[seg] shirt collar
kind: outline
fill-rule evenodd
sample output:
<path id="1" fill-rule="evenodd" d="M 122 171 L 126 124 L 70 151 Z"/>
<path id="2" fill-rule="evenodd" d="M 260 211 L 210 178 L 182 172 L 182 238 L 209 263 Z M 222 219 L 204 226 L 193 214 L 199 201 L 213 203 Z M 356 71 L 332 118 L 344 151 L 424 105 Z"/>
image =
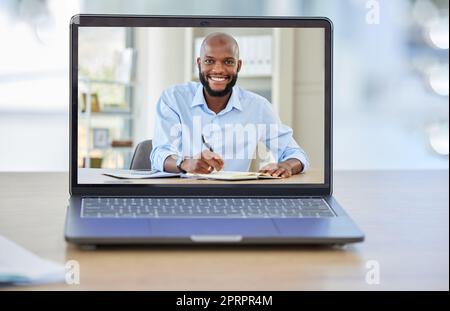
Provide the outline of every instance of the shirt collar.
<path id="1" fill-rule="evenodd" d="M 219 113 L 225 113 L 232 110 L 232 108 L 236 108 L 238 110 L 242 111 L 242 106 L 240 102 L 239 95 L 239 88 L 235 85 L 232 90 L 232 94 L 228 102 L 226 107 Z M 192 102 L 191 107 L 202 106 L 204 106 L 204 108 L 208 108 L 206 101 L 203 94 L 203 86 L 200 82 L 198 86 L 194 97 Z"/>

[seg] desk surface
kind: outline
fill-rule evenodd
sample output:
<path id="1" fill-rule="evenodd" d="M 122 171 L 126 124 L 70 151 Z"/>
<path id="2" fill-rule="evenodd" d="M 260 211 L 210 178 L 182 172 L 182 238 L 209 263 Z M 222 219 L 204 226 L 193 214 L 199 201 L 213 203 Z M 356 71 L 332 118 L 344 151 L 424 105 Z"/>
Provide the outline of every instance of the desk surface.
<path id="1" fill-rule="evenodd" d="M 317 170 L 313 169 L 301 174 L 294 175 L 288 178 L 272 179 L 245 180 L 233 181 L 211 180 L 188 178 L 181 178 L 177 177 L 163 178 L 139 179 L 120 179 L 109 176 L 103 175 L 105 173 L 115 173 L 124 171 L 125 170 L 108 169 L 78 168 L 78 183 L 83 184 L 282 184 L 280 183 L 288 184 L 323 183 L 324 178 L 324 174 L 322 170 Z"/>
<path id="2" fill-rule="evenodd" d="M 341 248 L 301 247 L 251 247 L 111 247 L 88 251 L 66 243 L 63 238 L 64 221 L 68 195 L 68 173 L 0 173 L 0 234 L 20 244 L 40 256 L 63 263 L 72 259 L 80 261 L 81 285 L 54 284 L 35 287 L 10 287 L 5 289 L 113 290 L 358 290 L 449 290 L 449 171 L 346 171 L 335 173 L 335 197 L 366 234 L 366 241 Z M 366 284 L 367 262 L 375 259 L 379 265 L 380 284 Z"/>

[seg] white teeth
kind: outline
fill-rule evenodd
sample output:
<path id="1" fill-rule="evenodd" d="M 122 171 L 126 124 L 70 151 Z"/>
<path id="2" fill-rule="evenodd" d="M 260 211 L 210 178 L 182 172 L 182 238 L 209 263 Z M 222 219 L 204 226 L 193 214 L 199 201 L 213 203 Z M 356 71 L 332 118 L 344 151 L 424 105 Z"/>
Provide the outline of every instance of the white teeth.
<path id="1" fill-rule="evenodd" d="M 220 77 L 210 77 L 211 80 L 221 82 L 226 80 L 226 78 Z"/>

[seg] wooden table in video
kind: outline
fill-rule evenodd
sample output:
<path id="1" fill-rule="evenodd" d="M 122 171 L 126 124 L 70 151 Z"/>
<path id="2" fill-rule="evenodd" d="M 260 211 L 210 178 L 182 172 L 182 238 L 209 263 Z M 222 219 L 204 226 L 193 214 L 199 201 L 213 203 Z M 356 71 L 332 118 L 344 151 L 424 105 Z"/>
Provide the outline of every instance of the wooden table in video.
<path id="1" fill-rule="evenodd" d="M 113 173 L 117 170 L 111 169 L 78 168 L 78 183 L 83 184 L 281 184 L 294 184 L 317 183 L 323 183 L 324 176 L 323 171 L 315 170 L 310 170 L 301 174 L 294 175 L 288 178 L 272 179 L 242 180 L 238 181 L 228 181 L 212 180 L 198 179 L 174 177 L 164 178 L 134 179 L 120 179 L 104 175 L 104 173 Z"/>

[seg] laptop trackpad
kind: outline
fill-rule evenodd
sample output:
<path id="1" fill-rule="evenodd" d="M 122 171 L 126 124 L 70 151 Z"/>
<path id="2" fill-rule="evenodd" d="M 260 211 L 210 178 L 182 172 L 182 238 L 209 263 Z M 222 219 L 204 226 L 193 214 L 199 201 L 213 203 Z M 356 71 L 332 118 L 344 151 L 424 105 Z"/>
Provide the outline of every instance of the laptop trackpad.
<path id="1" fill-rule="evenodd" d="M 209 218 L 203 219 L 169 219 L 154 219 L 150 220 L 150 230 L 152 235 L 161 236 L 184 237 L 188 236 L 189 237 L 194 236 L 200 238 L 203 236 L 217 236 L 219 237 L 224 235 L 232 237 L 241 236 L 275 236 L 279 234 L 271 219 L 213 219 Z"/>

